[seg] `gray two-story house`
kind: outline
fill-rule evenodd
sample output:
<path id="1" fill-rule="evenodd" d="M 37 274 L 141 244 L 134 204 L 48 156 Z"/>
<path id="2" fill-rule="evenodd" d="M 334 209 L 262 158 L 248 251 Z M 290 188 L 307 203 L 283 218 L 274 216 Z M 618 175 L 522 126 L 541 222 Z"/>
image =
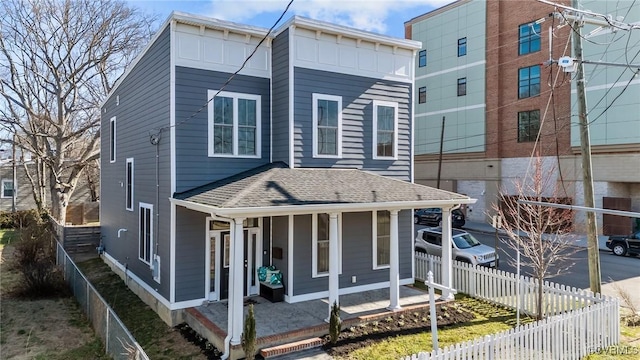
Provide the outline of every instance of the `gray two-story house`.
<path id="1" fill-rule="evenodd" d="M 228 338 L 232 345 L 241 342 L 243 297 L 260 294 L 257 268 L 271 264 L 281 271 L 284 301 L 291 303 L 322 298 L 338 303 L 340 295 L 389 287 L 391 309 L 398 309 L 399 286 L 413 283 L 413 208 L 430 207 L 450 208 L 475 201 L 462 195 L 413 184 L 412 139 L 412 110 L 415 55 L 421 44 L 295 16 L 275 31 L 174 12 L 129 70 L 121 78 L 102 107 L 101 220 L 105 260 L 129 279 L 129 285 L 170 324 L 175 323 L 180 310 L 208 302 L 229 301 Z"/>

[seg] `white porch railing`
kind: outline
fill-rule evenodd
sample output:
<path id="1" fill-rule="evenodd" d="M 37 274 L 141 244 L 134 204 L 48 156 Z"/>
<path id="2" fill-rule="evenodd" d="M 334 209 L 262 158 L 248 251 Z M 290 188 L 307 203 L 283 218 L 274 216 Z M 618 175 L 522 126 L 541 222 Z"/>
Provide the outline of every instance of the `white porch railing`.
<path id="1" fill-rule="evenodd" d="M 510 330 L 441 349 L 436 349 L 430 353 L 419 353 L 405 358 L 405 360 L 469 359 L 577 359 L 618 343 L 620 331 L 619 324 L 619 301 L 614 298 L 545 281 L 543 287 L 544 312 L 548 317 L 543 320 L 521 326 Z M 460 292 L 504 306 L 516 309 L 516 287 L 520 286 L 521 301 L 520 308 L 526 313 L 534 315 L 536 311 L 536 296 L 537 282 L 533 278 L 522 276 L 518 280 L 515 274 L 489 268 L 478 267 L 465 263 L 453 261 L 453 270 L 452 285 Z M 420 280 L 426 279 L 428 271 L 433 271 L 435 282 L 441 282 L 440 257 L 416 253 L 415 262 L 415 279 Z"/>

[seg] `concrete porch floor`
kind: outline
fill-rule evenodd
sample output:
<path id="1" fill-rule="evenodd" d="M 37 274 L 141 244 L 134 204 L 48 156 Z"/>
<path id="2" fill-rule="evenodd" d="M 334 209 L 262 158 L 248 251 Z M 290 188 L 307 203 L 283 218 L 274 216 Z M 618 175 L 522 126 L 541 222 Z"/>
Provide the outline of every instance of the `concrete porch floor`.
<path id="1" fill-rule="evenodd" d="M 325 321 L 329 314 L 328 298 L 301 302 L 291 304 L 284 302 L 273 303 L 266 299 L 259 296 L 245 298 L 244 312 L 246 316 L 249 303 L 253 303 L 256 322 L 256 330 L 259 348 L 285 344 L 295 341 L 319 336 L 328 333 L 328 325 Z M 389 289 L 387 288 L 340 296 L 341 317 L 343 321 L 343 328 L 364 321 L 372 317 L 384 317 L 389 311 Z M 187 309 L 187 322 L 193 328 L 217 346 L 222 343 L 227 333 L 228 308 L 226 302 L 215 302 L 193 308 Z M 429 298 L 427 292 L 410 286 L 400 286 L 400 304 L 403 310 L 413 309 L 428 306 Z M 191 323 L 196 320 L 198 324 Z"/>

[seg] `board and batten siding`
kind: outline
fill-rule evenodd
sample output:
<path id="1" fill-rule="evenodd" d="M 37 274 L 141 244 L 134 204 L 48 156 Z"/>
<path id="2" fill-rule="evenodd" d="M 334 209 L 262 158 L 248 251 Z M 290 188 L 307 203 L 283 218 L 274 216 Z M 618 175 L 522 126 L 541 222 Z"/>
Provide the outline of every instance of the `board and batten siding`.
<path id="1" fill-rule="evenodd" d="M 162 127 L 168 127 L 170 123 L 170 43 L 169 29 L 165 29 L 113 92 L 103 105 L 101 123 L 101 157 L 100 218 L 104 245 L 107 253 L 167 299 L 170 299 L 170 221 L 158 221 L 158 217 L 162 219 L 168 219 L 170 212 L 171 181 L 170 166 L 170 141 L 167 131 L 159 144 L 158 173 L 158 188 L 156 184 L 156 147 L 150 143 L 150 135 Z M 155 282 L 149 265 L 138 259 L 139 227 L 139 202 L 153 204 L 153 218 L 154 250 L 161 258 L 160 283 Z M 134 184 L 133 211 L 126 210 L 125 199 L 126 184 L 125 173 L 127 158 L 134 158 Z M 116 117 L 116 161 L 111 164 L 109 148 L 111 141 L 109 127 L 111 117 Z M 120 232 L 118 238 L 118 229 L 127 229 Z"/>
<path id="2" fill-rule="evenodd" d="M 410 180 L 411 160 L 411 111 L 410 106 L 412 86 L 407 83 L 300 68 L 294 68 L 294 105 L 295 117 L 294 135 L 295 167 L 323 167 L 356 168 L 402 180 Z M 313 158 L 313 141 L 312 96 L 315 93 L 342 97 L 342 158 Z M 373 159 L 373 100 L 393 102 L 398 104 L 398 150 L 397 160 Z"/>
<path id="3" fill-rule="evenodd" d="M 389 269 L 373 269 L 372 212 L 355 212 L 353 213 L 342 213 L 342 272 L 339 276 L 339 283 L 340 289 L 351 287 L 383 283 L 389 281 Z M 310 260 L 312 256 L 312 215 L 300 215 L 294 217 L 294 247 L 293 251 L 294 267 L 294 295 L 300 295 L 328 291 L 328 276 L 312 278 L 312 264 Z M 399 233 L 400 279 L 408 279 L 412 278 L 411 258 L 413 254 L 412 216 L 410 210 L 404 210 L 399 213 L 398 222 Z M 352 276 L 356 276 L 356 283 L 352 283 Z"/>
<path id="4" fill-rule="evenodd" d="M 272 59 L 273 66 L 272 71 L 272 90 L 273 94 L 272 103 L 272 129 L 273 133 L 272 142 L 272 157 L 273 161 L 281 161 L 289 164 L 290 160 L 289 155 L 289 144 L 290 140 L 289 127 L 289 94 L 291 90 L 289 87 L 290 74 L 289 76 L 289 30 L 287 29 L 280 34 L 273 40 Z"/>
<path id="5" fill-rule="evenodd" d="M 209 241 L 206 231 L 207 222 L 206 220 L 207 214 L 191 210 L 178 206 L 176 209 L 176 253 L 175 257 L 176 261 L 175 272 L 175 299 L 177 302 L 197 299 L 201 299 L 205 297 L 205 274 L 208 264 L 206 264 L 206 241 Z"/>
<path id="6" fill-rule="evenodd" d="M 208 157 L 208 90 L 219 90 L 232 74 L 227 73 L 181 67 L 176 67 L 176 98 L 175 102 L 176 114 L 175 140 L 176 156 L 176 192 L 182 192 L 260 166 L 269 162 L 270 126 L 270 79 L 241 75 L 237 75 L 222 91 L 261 95 L 261 158 L 225 157 Z"/>

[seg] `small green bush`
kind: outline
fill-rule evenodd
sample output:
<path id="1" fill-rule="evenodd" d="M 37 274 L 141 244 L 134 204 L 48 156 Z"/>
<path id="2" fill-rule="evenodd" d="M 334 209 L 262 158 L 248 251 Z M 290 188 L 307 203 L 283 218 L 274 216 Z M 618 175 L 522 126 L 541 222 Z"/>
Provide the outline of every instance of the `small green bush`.
<path id="1" fill-rule="evenodd" d="M 340 334 L 341 329 L 340 308 L 336 301 L 332 306 L 331 311 L 329 325 L 329 335 L 331 344 L 336 344 Z"/>
<path id="2" fill-rule="evenodd" d="M 46 221 L 46 213 L 41 213 L 34 209 L 30 210 L 22 210 L 14 212 L 0 212 L 0 229 L 17 229 L 26 228 L 34 224 L 38 224 Z"/>
<path id="3" fill-rule="evenodd" d="M 253 360 L 257 351 L 256 332 L 256 327 L 253 304 L 250 304 L 248 308 L 248 313 L 245 319 L 244 326 L 244 330 L 242 336 L 242 347 L 245 353 L 245 358 L 248 360 Z"/>

